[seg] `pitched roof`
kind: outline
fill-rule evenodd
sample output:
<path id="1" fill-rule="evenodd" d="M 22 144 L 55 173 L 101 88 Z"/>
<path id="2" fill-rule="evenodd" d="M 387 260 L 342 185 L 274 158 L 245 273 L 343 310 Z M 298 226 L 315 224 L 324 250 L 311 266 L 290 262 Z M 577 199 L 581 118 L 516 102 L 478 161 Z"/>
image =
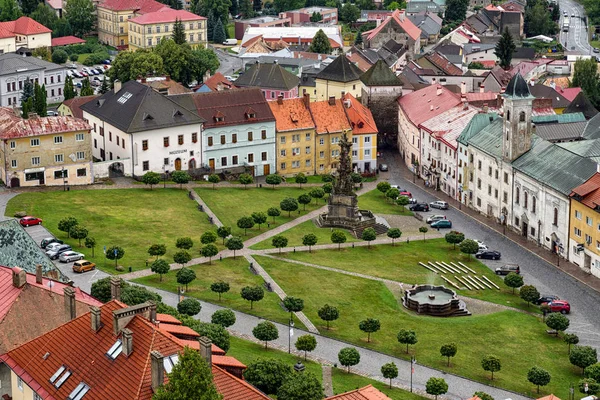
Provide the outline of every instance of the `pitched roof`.
<path id="1" fill-rule="evenodd" d="M 405 15 L 404 13 L 397 9 L 393 12 L 391 16 L 387 17 L 379 26 L 372 30 L 363 33 L 363 35 L 367 35 L 366 40 L 370 40 L 372 39 L 383 30 L 386 25 L 392 21 L 398 25 L 410 38 L 416 41 L 420 40 L 421 33 L 421 29 L 417 28 Z"/>
<path id="2" fill-rule="evenodd" d="M 74 36 L 63 36 L 65 37 L 53 38 L 51 40 L 51 45 L 52 47 L 63 46 L 69 45 L 86 43 L 85 40 L 79 38 Z"/>
<path id="3" fill-rule="evenodd" d="M 349 82 L 359 80 L 362 73 L 362 71 L 347 59 L 344 55 L 340 55 L 326 67 L 317 74 L 317 79 L 336 81 L 341 82 Z"/>
<path id="4" fill-rule="evenodd" d="M 298 86 L 300 79 L 295 75 L 288 71 L 277 63 L 269 64 L 254 63 L 247 70 L 237 78 L 234 85 L 241 87 L 255 87 L 273 89 L 285 91 L 291 90 Z"/>
<path id="5" fill-rule="evenodd" d="M 577 96 L 582 90 L 582 89 L 578 87 L 575 87 L 571 88 L 557 88 L 556 90 L 565 98 L 570 102 L 574 101 Z"/>
<path id="6" fill-rule="evenodd" d="M 446 57 L 437 52 L 434 52 L 431 54 L 423 56 L 430 62 L 442 71 L 444 74 L 454 76 L 459 76 L 463 75 L 463 71 L 455 65 L 450 62 Z"/>
<path id="7" fill-rule="evenodd" d="M 44 33 L 50 33 L 53 31 L 36 21 L 31 18 L 23 16 L 16 20 L 4 22 L 0 22 L 0 29 L 4 29 L 10 32 L 23 35 L 32 35 Z"/>
<path id="8" fill-rule="evenodd" d="M 463 130 L 457 139 L 457 142 L 466 145 L 468 145 L 469 140 L 474 136 L 478 134 L 486 127 L 492 123 L 498 116 L 496 113 L 480 113 L 475 115 Z"/>
<path id="9" fill-rule="evenodd" d="M 571 102 L 564 97 L 557 91 L 551 87 L 543 85 L 530 85 L 529 88 L 530 94 L 539 99 L 539 98 L 552 99 L 552 108 L 566 108 Z"/>
<path id="10" fill-rule="evenodd" d="M 41 117 L 31 117 L 28 119 L 24 119 L 19 115 L 16 114 L 14 108 L 4 107 L 0 107 L 0 138 L 5 139 L 9 139 L 34 136 L 51 135 L 59 133 L 82 131 L 88 131 L 91 129 L 90 125 L 83 120 L 67 116 Z"/>
<path id="11" fill-rule="evenodd" d="M 402 85 L 400 80 L 387 66 L 382 60 L 378 60 L 371 68 L 361 75 L 360 80 L 367 86 L 400 86 Z"/>
<path id="12" fill-rule="evenodd" d="M 505 96 L 526 98 L 531 97 L 531 94 L 528 86 L 525 80 L 520 73 L 516 73 L 511 79 L 508 84 L 505 91 Z"/>
<path id="13" fill-rule="evenodd" d="M 217 71 L 215 74 L 203 82 L 203 85 L 207 86 L 211 91 L 215 91 L 232 89 L 236 89 L 236 86 L 232 82 L 225 78 L 223 74 Z"/>
<path id="14" fill-rule="evenodd" d="M 165 8 L 170 8 L 167 6 L 157 1 L 153 0 L 102 0 L 98 5 L 98 7 L 106 8 L 115 11 L 122 11 L 131 10 L 135 11 L 140 14 L 156 11 Z"/>
<path id="15" fill-rule="evenodd" d="M 468 145 L 477 148 L 490 155 L 497 158 L 502 157 L 502 133 L 503 123 L 502 119 L 496 119 L 478 132 L 472 132 L 472 136 L 465 140 Z M 485 121 L 479 121 L 484 125 Z M 462 139 L 460 143 L 463 143 Z"/>
<path id="16" fill-rule="evenodd" d="M 568 123 L 558 123 L 542 124 L 536 125 L 536 135 L 548 141 L 558 141 L 577 140 L 581 138 L 581 135 L 586 125 L 585 119 L 584 121 Z"/>
<path id="17" fill-rule="evenodd" d="M 224 400 L 269 400 L 271 399 L 246 382 L 234 376 L 223 369 L 215 365 L 212 368 L 214 382 L 218 392 L 222 394 Z"/>
<path id="18" fill-rule="evenodd" d="M 80 106 L 83 111 L 109 123 L 124 132 L 131 133 L 182 125 L 199 124 L 204 120 L 189 110 L 193 107 L 189 100 L 186 108 L 173 100 L 173 96 L 165 96 L 157 92 L 150 87 L 135 81 L 129 81 L 124 83 L 118 92 L 111 90 L 95 100 Z"/>
<path id="19" fill-rule="evenodd" d="M 364 55 L 363 52 L 359 51 L 353 48 L 352 51 L 346 52 L 346 56 L 350 62 L 357 66 L 363 72 L 368 70 L 372 65 L 371 60 Z"/>
<path id="20" fill-rule="evenodd" d="M 461 105 L 450 109 L 420 124 L 421 128 L 427 131 L 433 136 L 455 149 L 457 148 L 457 139 L 475 115 L 476 115 L 480 112 L 472 107 L 465 107 Z"/>
<path id="21" fill-rule="evenodd" d="M 177 21 L 175 20 L 184 21 L 189 21 L 206 20 L 206 18 L 184 10 L 176 10 L 165 7 L 156 11 L 144 13 L 129 20 L 129 22 L 144 25 L 148 24 L 169 23 Z"/>
<path id="22" fill-rule="evenodd" d="M 570 195 L 571 197 L 575 197 L 578 201 L 590 208 L 595 209 L 600 205 L 600 173 L 596 173 L 582 184 L 574 189 Z"/>
<path id="23" fill-rule="evenodd" d="M 187 88 L 180 83 L 170 79 L 170 76 L 165 77 L 143 78 L 138 82 L 151 87 L 156 91 L 162 94 L 169 95 L 182 94 L 191 92 L 191 89 Z"/>
<path id="24" fill-rule="evenodd" d="M 339 99 L 334 101 L 333 106 L 328 100 L 313 102 L 310 103 L 310 111 L 316 126 L 316 130 L 317 134 L 340 132 L 351 129 L 351 127 L 346 116 L 342 102 L 343 101 Z"/>
<path id="25" fill-rule="evenodd" d="M 583 92 L 580 92 L 567 108 L 562 113 L 567 113 L 582 112 L 586 118 L 590 119 L 599 113 L 598 112 L 593 105 L 587 98 Z"/>
<path id="26" fill-rule="evenodd" d="M 36 275 L 24 271 L 17 267 L 12 268 L 0 265 L 0 354 L 9 351 L 26 342 L 39 336 L 68 321 L 67 315 L 64 309 L 64 289 L 70 285 L 43 277 L 41 283 L 36 283 Z M 78 288 L 73 288 L 75 292 L 76 310 L 78 316 L 88 311 L 88 306 L 100 306 L 102 303 Z M 21 287 L 16 287 L 13 283 L 13 275 L 21 272 L 26 273 L 26 284 Z M 41 303 L 45 307 L 40 307 Z"/>
<path id="27" fill-rule="evenodd" d="M 380 391 L 371 385 L 369 385 L 362 388 L 351 391 L 327 398 L 327 400 L 391 400 L 390 398 Z"/>
<path id="28" fill-rule="evenodd" d="M 350 93 L 346 93 L 343 98 L 344 102 L 344 109 L 351 126 L 353 135 L 368 134 L 378 134 L 378 129 L 370 110 L 360 102 Z"/>
<path id="29" fill-rule="evenodd" d="M 47 71 L 65 69 L 64 66 L 52 63 L 36 57 L 24 57 L 16 53 L 5 53 L 0 55 L 0 75 L 10 75 L 15 74 L 15 71 L 21 69 L 26 69 L 30 71 L 35 70 L 43 70 Z"/>
<path id="30" fill-rule="evenodd" d="M 398 102 L 401 108 L 413 125 L 418 126 L 422 123 L 460 104 L 460 97 L 453 93 L 443 86 L 434 84 L 417 91 L 408 94 L 399 98 Z"/>
<path id="31" fill-rule="evenodd" d="M 70 109 L 74 117 L 79 119 L 83 119 L 83 112 L 80 107 L 90 101 L 100 96 L 98 95 L 88 95 L 90 96 L 77 97 L 63 101 L 62 105 L 63 104 Z"/>
<path id="32" fill-rule="evenodd" d="M 176 98 L 189 97 L 193 102 L 195 109 L 200 116 L 205 120 L 204 125 L 205 128 L 211 128 L 219 126 L 225 126 L 246 124 L 260 122 L 266 122 L 275 121 L 273 114 L 262 92 L 259 88 L 245 88 L 232 91 L 225 91 L 205 93 L 195 93 L 184 95 L 172 96 Z M 216 121 L 217 114 L 225 119 L 222 121 Z M 250 114 L 255 114 L 253 118 Z M 250 113 L 248 111 L 254 111 Z"/>
<path id="33" fill-rule="evenodd" d="M 538 116 L 532 118 L 532 122 L 538 126 L 544 124 L 550 123 L 552 124 L 557 123 L 561 124 L 565 123 L 582 122 L 586 121 L 584 114 L 580 112 L 573 113 L 568 113 Z"/>
<path id="34" fill-rule="evenodd" d="M 280 99 L 268 102 L 270 108 L 276 120 L 276 130 L 279 132 L 283 132 L 302 129 L 310 129 L 315 128 L 315 124 L 313 120 L 304 98 L 293 98 L 289 99 Z"/>

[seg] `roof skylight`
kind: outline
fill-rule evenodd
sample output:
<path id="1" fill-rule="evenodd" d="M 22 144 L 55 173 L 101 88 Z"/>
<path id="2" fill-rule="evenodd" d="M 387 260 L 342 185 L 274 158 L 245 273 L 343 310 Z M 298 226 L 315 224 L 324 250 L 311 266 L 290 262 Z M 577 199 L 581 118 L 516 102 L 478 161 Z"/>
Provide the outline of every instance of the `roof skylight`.
<path id="1" fill-rule="evenodd" d="M 172 371 L 173 367 L 177 364 L 178 360 L 178 354 L 175 354 L 170 356 L 163 359 L 163 364 L 166 372 L 169 373 Z"/>
<path id="2" fill-rule="evenodd" d="M 121 104 L 125 104 L 132 96 L 133 95 L 129 92 L 126 92 L 116 101 Z"/>
<path id="3" fill-rule="evenodd" d="M 117 357 L 122 351 L 123 345 L 122 347 L 122 342 L 119 338 L 114 345 L 107 351 L 106 355 L 112 360 L 116 359 Z"/>
<path id="4" fill-rule="evenodd" d="M 68 398 L 68 400 L 81 400 L 86 393 L 90 390 L 89 386 L 83 382 L 81 382 L 70 394 Z"/>

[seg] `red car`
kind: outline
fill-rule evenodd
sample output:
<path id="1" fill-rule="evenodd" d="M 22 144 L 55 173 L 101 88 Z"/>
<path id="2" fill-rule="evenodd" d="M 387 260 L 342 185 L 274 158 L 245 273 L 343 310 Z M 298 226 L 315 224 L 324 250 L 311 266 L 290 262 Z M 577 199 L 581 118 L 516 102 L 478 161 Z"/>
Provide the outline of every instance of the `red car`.
<path id="1" fill-rule="evenodd" d="M 570 305 L 567 301 L 563 300 L 554 300 L 546 304 L 550 307 L 550 312 L 559 312 L 563 314 L 567 314 L 570 313 Z"/>
<path id="2" fill-rule="evenodd" d="M 409 198 L 409 199 L 413 197 L 412 196 L 411 192 L 405 190 L 400 192 L 399 196 L 405 196 Z"/>
<path id="3" fill-rule="evenodd" d="M 28 216 L 24 216 L 26 217 L 21 218 L 19 222 L 24 227 L 35 225 L 39 225 L 42 224 L 42 220 L 36 217 Z"/>

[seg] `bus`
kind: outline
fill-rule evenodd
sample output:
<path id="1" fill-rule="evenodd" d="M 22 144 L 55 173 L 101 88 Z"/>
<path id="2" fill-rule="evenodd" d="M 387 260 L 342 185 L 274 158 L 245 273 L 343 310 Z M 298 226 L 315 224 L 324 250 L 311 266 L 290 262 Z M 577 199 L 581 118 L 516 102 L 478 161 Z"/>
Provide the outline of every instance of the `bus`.
<path id="1" fill-rule="evenodd" d="M 562 31 L 564 32 L 568 32 L 569 30 L 569 17 L 565 16 L 563 19 L 563 26 Z"/>

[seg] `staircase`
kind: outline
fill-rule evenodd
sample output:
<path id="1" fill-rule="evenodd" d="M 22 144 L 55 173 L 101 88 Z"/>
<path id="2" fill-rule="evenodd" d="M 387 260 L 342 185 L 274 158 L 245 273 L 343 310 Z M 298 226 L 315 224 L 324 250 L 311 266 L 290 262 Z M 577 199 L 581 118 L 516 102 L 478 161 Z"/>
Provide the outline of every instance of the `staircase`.
<path id="1" fill-rule="evenodd" d="M 388 225 L 385 225 L 379 222 L 376 222 L 375 225 L 371 226 L 375 231 L 377 235 L 381 235 L 386 233 L 390 229 Z M 353 233 L 355 237 L 360 239 L 362 236 L 363 231 L 368 227 L 363 227 L 365 228 L 357 228 L 357 229 L 353 231 Z"/>

